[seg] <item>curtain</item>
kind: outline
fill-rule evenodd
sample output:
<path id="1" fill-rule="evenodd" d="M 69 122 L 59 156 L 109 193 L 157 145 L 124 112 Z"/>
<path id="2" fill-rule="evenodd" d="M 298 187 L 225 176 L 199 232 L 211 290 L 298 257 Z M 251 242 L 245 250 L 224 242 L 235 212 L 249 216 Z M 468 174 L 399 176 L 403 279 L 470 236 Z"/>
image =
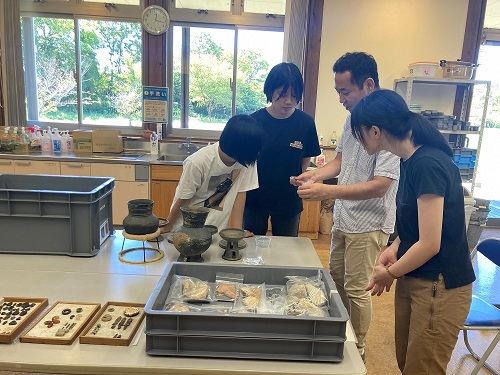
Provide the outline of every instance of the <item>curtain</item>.
<path id="1" fill-rule="evenodd" d="M 3 27 L 0 31 L 0 35 L 2 48 L 1 53 L 3 74 L 1 75 L 4 97 L 4 103 L 5 119 L 6 125 L 22 126 L 26 126 L 26 112 L 22 52 L 22 48 L 20 24 L 20 6 L 18 0 L 0 0 L 0 15 L 1 19 L 0 23 Z"/>

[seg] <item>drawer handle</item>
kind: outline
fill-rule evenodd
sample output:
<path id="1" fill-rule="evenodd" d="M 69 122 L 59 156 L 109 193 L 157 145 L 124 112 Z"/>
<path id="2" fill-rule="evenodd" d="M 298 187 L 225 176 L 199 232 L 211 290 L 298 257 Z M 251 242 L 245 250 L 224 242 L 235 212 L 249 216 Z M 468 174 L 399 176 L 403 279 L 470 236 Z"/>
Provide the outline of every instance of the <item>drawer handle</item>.
<path id="1" fill-rule="evenodd" d="M 66 164 L 67 167 L 72 168 L 83 168 L 84 166 L 84 164 L 77 164 L 71 163 L 73 164 Z"/>
<path id="2" fill-rule="evenodd" d="M 15 164 L 17 165 L 24 166 L 31 165 L 31 162 L 29 161 L 16 161 Z"/>
<path id="3" fill-rule="evenodd" d="M 11 165 L 12 163 L 12 161 L 4 161 L 0 160 L 0 165 Z"/>

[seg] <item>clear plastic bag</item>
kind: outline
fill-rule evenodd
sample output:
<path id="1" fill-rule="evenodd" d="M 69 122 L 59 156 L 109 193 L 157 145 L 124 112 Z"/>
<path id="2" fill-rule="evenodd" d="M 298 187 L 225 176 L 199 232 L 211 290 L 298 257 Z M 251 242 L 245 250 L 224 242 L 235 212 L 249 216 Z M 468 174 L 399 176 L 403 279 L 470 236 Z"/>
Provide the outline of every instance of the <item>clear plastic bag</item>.
<path id="1" fill-rule="evenodd" d="M 187 312 L 200 311 L 200 310 L 197 306 L 186 303 L 180 302 L 170 302 L 166 304 L 164 309 L 167 311 L 178 312 Z"/>
<path id="2" fill-rule="evenodd" d="M 288 280 L 286 284 L 287 294 L 287 304 L 284 312 L 288 315 L 311 316 L 328 316 L 328 300 L 324 283 L 321 278 L 321 274 L 319 272 L 316 277 L 309 278 L 300 276 L 287 276 Z"/>
<path id="3" fill-rule="evenodd" d="M 262 302 L 258 313 L 267 314 L 284 315 L 287 300 L 286 295 L 286 286 L 269 286 L 265 285 L 265 298 Z"/>
<path id="4" fill-rule="evenodd" d="M 203 281 L 197 278 L 177 275 L 172 276 L 172 282 L 166 302 L 167 304 L 173 302 L 190 302 L 199 303 L 210 302 L 214 300 L 213 293 L 209 284 L 207 281 Z"/>
<path id="5" fill-rule="evenodd" d="M 241 284 L 238 290 L 237 298 L 234 303 L 233 312 L 240 313 L 258 313 L 260 307 L 262 302 L 265 288 L 265 284 L 256 285 L 246 284 Z"/>
<path id="6" fill-rule="evenodd" d="M 219 301 L 227 301 L 234 302 L 236 298 L 239 286 L 243 281 L 243 275 L 241 274 L 227 273 L 219 272 L 216 274 L 215 289 L 215 298 Z"/>

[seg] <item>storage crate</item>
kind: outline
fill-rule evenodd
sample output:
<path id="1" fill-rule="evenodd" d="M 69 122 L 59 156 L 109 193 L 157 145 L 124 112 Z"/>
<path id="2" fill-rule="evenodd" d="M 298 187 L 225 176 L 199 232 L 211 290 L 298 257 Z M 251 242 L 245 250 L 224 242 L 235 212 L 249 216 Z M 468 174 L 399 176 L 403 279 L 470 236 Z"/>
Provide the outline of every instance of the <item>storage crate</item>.
<path id="1" fill-rule="evenodd" d="M 167 356 L 241 358 L 334 362 L 340 362 L 343 358 L 343 353 L 348 315 L 329 273 L 325 269 L 283 267 L 216 265 L 173 262 L 169 264 L 145 306 L 146 318 L 146 353 L 150 355 Z M 226 314 L 211 312 L 187 312 L 165 311 L 164 307 L 174 275 L 194 277 L 214 283 L 218 272 L 243 274 L 245 284 L 260 284 L 264 283 L 268 286 L 286 285 L 286 276 L 316 277 L 320 272 L 325 285 L 329 302 L 329 317 L 321 317 L 230 313 Z"/>
<path id="2" fill-rule="evenodd" d="M 97 254 L 103 241 L 113 232 L 111 199 L 114 186 L 114 178 L 44 175 L 27 175 L 1 174 L 0 179 L 0 227 L 5 234 L 0 242 L 0 253 L 52 254 L 61 254 L 73 256 L 91 256 Z"/>

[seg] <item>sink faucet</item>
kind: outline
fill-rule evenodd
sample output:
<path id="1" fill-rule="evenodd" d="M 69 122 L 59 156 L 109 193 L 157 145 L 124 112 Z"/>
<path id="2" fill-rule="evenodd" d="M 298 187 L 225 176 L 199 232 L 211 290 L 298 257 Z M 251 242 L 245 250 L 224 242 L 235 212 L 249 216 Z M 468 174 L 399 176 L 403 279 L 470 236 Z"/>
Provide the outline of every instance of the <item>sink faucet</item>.
<path id="1" fill-rule="evenodd" d="M 186 151 L 189 155 L 192 151 L 193 148 L 196 152 L 198 150 L 198 146 L 195 145 L 192 141 L 192 137 L 187 137 L 185 142 L 179 145 L 179 149 L 182 150 L 182 149 L 186 149 Z"/>

